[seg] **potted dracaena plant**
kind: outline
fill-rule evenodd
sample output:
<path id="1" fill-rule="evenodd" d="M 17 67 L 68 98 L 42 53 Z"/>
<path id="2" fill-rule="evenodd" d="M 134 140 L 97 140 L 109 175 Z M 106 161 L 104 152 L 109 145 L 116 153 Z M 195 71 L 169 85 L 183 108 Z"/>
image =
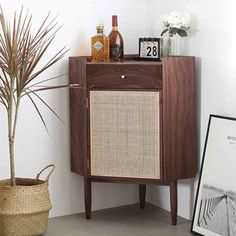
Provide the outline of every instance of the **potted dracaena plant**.
<path id="1" fill-rule="evenodd" d="M 44 64 L 41 59 L 53 41 L 60 27 L 56 24 L 55 19 L 51 20 L 48 14 L 36 31 L 32 29 L 32 16 L 24 12 L 23 7 L 18 15 L 16 12 L 12 22 L 8 21 L 5 16 L 0 6 L 0 103 L 5 109 L 7 115 L 9 146 L 10 170 L 10 180 L 0 180 L 0 235 L 4 236 L 15 235 L 41 235 L 46 231 L 48 224 L 48 214 L 51 207 L 48 190 L 48 180 L 51 172 L 45 181 L 39 179 L 40 175 L 42 171 L 38 174 L 36 179 L 15 178 L 14 152 L 14 148 L 16 137 L 16 132 L 17 122 L 21 99 L 28 98 L 37 112 L 45 127 L 46 125 L 42 115 L 35 101 L 36 98 L 58 117 L 51 107 L 41 98 L 38 92 L 46 90 L 65 87 L 67 85 L 51 86 L 46 86 L 44 82 L 61 77 L 60 76 L 45 79 L 37 80 L 41 74 L 60 60 L 66 52 L 64 47 L 56 53 Z M 51 165 L 52 169 L 53 170 L 55 166 Z"/>

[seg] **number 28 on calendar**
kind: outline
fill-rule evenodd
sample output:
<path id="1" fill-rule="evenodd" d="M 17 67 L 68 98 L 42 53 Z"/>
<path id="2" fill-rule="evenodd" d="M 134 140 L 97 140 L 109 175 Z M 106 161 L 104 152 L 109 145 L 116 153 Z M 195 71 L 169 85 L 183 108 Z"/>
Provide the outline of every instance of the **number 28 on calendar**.
<path id="1" fill-rule="evenodd" d="M 158 38 L 140 38 L 139 41 L 139 57 L 144 59 L 159 60 L 160 60 L 160 39 Z"/>

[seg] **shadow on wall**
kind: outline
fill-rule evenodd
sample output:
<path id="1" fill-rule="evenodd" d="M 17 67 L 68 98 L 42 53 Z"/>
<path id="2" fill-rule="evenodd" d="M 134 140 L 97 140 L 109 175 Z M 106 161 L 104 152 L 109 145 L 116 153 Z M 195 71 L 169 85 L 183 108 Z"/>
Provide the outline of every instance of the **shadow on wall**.
<path id="1" fill-rule="evenodd" d="M 188 212 L 189 218 L 191 221 L 193 214 L 194 210 L 194 206 L 196 194 L 196 185 L 197 187 L 196 183 L 198 179 L 197 176 L 196 178 L 188 180 L 182 180 L 181 183 L 183 186 L 185 185 L 189 187 L 189 201 Z"/>
<path id="2" fill-rule="evenodd" d="M 198 57 L 196 57 L 195 68 L 195 77 L 196 95 L 196 102 L 197 100 L 196 109 L 196 123 L 197 147 L 197 157 L 200 157 L 198 158 L 197 169 L 197 173 L 199 173 L 201 164 L 201 124 L 201 107 L 202 103 L 201 101 L 202 93 L 201 95 L 202 87 L 201 89 L 202 81 L 202 59 Z"/>
<path id="3" fill-rule="evenodd" d="M 197 150 L 197 161 L 198 159 L 197 166 L 197 175 L 195 179 L 190 181 L 190 183 L 188 182 L 190 188 L 190 192 L 189 211 L 189 215 L 192 219 L 194 209 L 195 197 L 196 199 L 197 184 L 200 171 L 201 163 L 201 114 L 201 110 L 202 104 L 201 97 L 202 86 L 201 88 L 202 82 L 202 59 L 196 56 L 195 61 L 195 81 L 196 95 L 195 93 L 197 103 L 196 104 L 196 133 L 197 137 L 196 138 L 197 142 L 196 146 Z"/>

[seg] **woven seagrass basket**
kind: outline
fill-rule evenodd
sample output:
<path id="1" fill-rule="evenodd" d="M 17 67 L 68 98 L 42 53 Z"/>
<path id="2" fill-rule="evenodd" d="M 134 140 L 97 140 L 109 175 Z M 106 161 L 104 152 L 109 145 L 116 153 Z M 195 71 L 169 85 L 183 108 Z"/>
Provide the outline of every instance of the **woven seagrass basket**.
<path id="1" fill-rule="evenodd" d="M 10 180 L 4 180 L 0 181 L 0 236 L 28 236 L 41 235 L 47 230 L 48 224 L 48 220 L 49 210 L 52 208 L 49 196 L 48 188 L 48 184 L 49 178 L 51 174 L 55 167 L 54 164 L 46 167 L 37 175 L 36 179 L 16 178 L 16 187 L 11 187 Z M 49 167 L 53 168 L 47 177 L 45 181 L 39 179 L 40 174 Z"/>

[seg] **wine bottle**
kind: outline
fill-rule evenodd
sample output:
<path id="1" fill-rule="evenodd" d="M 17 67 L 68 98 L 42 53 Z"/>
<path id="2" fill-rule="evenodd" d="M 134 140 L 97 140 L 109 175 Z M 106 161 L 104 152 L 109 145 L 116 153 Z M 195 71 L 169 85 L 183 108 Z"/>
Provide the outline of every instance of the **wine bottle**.
<path id="1" fill-rule="evenodd" d="M 123 40 L 122 36 L 118 30 L 118 22 L 117 17 L 118 16 L 114 15 L 112 17 L 112 30 L 109 35 L 110 45 L 110 59 L 113 61 L 119 61 L 123 60 L 124 56 L 124 49 Z"/>
<path id="2" fill-rule="evenodd" d="M 97 34 L 91 38 L 91 46 L 92 58 L 93 62 L 108 62 L 109 60 L 110 55 L 109 50 L 109 38 L 107 37 L 103 34 L 104 27 L 102 24 L 98 24 L 96 28 L 97 30 Z"/>

